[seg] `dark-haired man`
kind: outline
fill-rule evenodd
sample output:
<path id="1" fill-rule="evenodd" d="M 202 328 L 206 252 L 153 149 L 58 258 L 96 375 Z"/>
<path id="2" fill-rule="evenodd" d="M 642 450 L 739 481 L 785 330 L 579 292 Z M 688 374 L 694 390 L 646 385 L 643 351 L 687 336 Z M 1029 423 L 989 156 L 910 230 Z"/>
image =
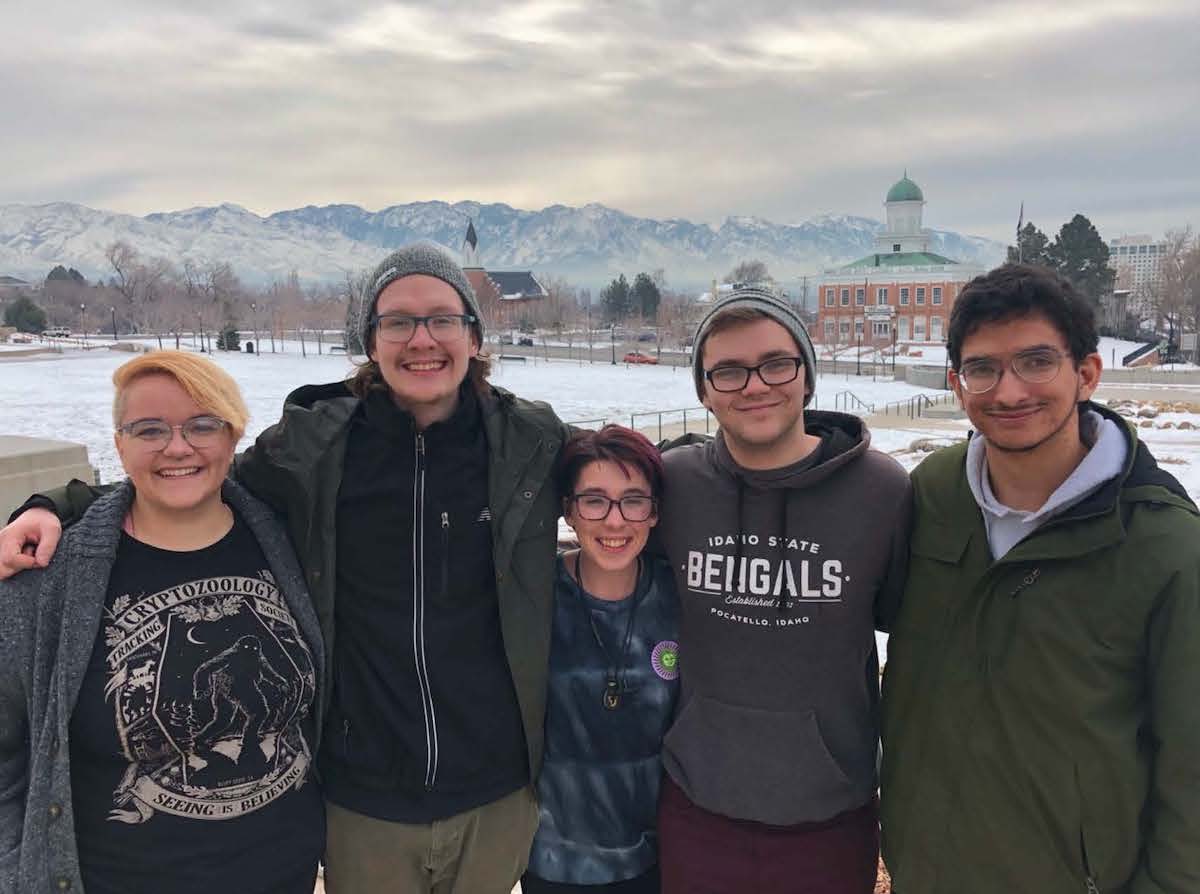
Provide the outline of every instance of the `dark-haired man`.
<path id="1" fill-rule="evenodd" d="M 891 640 L 884 687 L 883 850 L 897 891 L 925 894 L 1043 892 L 1186 894 L 1200 889 L 1200 517 L 1180 484 L 1157 465 L 1130 425 L 1090 400 L 1102 372 L 1091 308 L 1068 282 L 1046 269 L 1009 264 L 970 282 L 955 303 L 948 334 L 951 384 L 977 432 L 969 441 L 930 456 L 913 474 L 916 511 L 907 588 Z"/>

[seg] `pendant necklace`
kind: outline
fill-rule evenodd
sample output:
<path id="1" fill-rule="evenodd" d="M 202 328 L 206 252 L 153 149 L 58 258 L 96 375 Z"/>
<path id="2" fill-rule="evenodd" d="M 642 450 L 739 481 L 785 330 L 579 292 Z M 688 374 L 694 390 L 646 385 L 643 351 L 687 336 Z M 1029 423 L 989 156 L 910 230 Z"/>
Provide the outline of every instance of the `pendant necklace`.
<path id="1" fill-rule="evenodd" d="M 601 637 L 592 612 L 586 603 L 584 595 L 587 591 L 583 580 L 581 563 L 582 553 L 577 556 L 575 568 L 576 578 L 580 592 L 579 604 L 584 613 L 597 645 L 604 654 L 607 662 L 606 682 L 602 696 L 602 705 L 608 710 L 617 710 L 621 705 L 622 695 L 631 691 L 628 686 L 625 675 L 636 614 L 640 601 L 639 585 L 642 571 L 642 561 L 639 555 L 633 594 L 630 608 L 623 637 L 620 655 L 615 657 Z"/>

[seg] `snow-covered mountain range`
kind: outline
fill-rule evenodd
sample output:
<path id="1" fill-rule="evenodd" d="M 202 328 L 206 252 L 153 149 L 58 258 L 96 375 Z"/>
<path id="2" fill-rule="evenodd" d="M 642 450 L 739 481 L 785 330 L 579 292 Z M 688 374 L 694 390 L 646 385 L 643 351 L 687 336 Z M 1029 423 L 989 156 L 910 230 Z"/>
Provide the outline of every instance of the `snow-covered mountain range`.
<path id="1" fill-rule="evenodd" d="M 246 282 L 260 284 L 284 278 L 293 270 L 306 281 L 334 281 L 377 262 L 387 250 L 419 238 L 435 241 L 456 251 L 461 248 L 468 221 L 474 221 L 481 264 L 492 269 L 530 269 L 539 274 L 563 276 L 579 286 L 598 286 L 622 272 L 629 276 L 662 268 L 671 286 L 697 286 L 727 272 L 740 260 L 761 259 L 779 281 L 817 273 L 826 267 L 870 253 L 881 221 L 846 215 L 821 215 L 798 224 L 780 224 L 754 217 L 729 217 L 717 228 L 680 219 L 658 220 L 637 217 L 597 204 L 575 207 L 553 205 L 534 212 L 499 204 L 426 202 L 395 205 L 373 213 L 354 205 L 307 206 L 262 217 L 234 204 L 136 216 L 94 209 L 76 204 L 0 205 L 0 273 L 38 282 L 57 264 L 76 268 L 91 279 L 111 275 L 104 252 L 115 240 L 127 241 L 144 256 L 167 258 L 179 265 L 184 259 L 228 261 Z M 1004 245 L 989 239 L 935 230 L 932 250 L 957 260 L 991 265 L 1003 260 Z"/>

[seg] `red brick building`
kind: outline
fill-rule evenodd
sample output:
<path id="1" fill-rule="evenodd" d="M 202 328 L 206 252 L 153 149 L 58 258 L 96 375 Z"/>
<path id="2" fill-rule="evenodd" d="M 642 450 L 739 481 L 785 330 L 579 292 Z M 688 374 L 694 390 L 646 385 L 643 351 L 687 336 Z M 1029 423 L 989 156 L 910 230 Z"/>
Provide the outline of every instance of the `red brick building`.
<path id="1" fill-rule="evenodd" d="M 914 344 L 939 344 L 944 341 L 947 322 L 954 300 L 967 281 L 987 271 L 981 266 L 961 263 L 930 251 L 931 231 L 922 227 L 924 199 L 921 189 L 906 175 L 889 189 L 885 201 L 887 228 L 876 237 L 875 252 L 846 265 L 826 270 L 817 282 L 818 318 L 811 335 L 827 347 L 858 345 L 881 347 L 895 342 Z"/>

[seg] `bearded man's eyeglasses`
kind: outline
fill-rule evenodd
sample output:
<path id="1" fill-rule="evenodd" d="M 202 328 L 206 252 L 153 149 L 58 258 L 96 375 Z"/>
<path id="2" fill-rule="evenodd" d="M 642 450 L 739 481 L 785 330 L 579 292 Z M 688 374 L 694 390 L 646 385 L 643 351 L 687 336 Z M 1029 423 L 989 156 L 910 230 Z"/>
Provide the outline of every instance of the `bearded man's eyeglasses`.
<path id="1" fill-rule="evenodd" d="M 1045 384 L 1055 379 L 1061 368 L 1063 361 L 1069 354 L 1050 348 L 1037 348 L 1013 354 L 1007 366 L 1021 380 L 1031 384 Z M 983 394 L 997 386 L 1006 370 L 1006 365 L 999 359 L 983 358 L 963 363 L 957 371 L 958 378 L 964 389 L 971 394 Z"/>

